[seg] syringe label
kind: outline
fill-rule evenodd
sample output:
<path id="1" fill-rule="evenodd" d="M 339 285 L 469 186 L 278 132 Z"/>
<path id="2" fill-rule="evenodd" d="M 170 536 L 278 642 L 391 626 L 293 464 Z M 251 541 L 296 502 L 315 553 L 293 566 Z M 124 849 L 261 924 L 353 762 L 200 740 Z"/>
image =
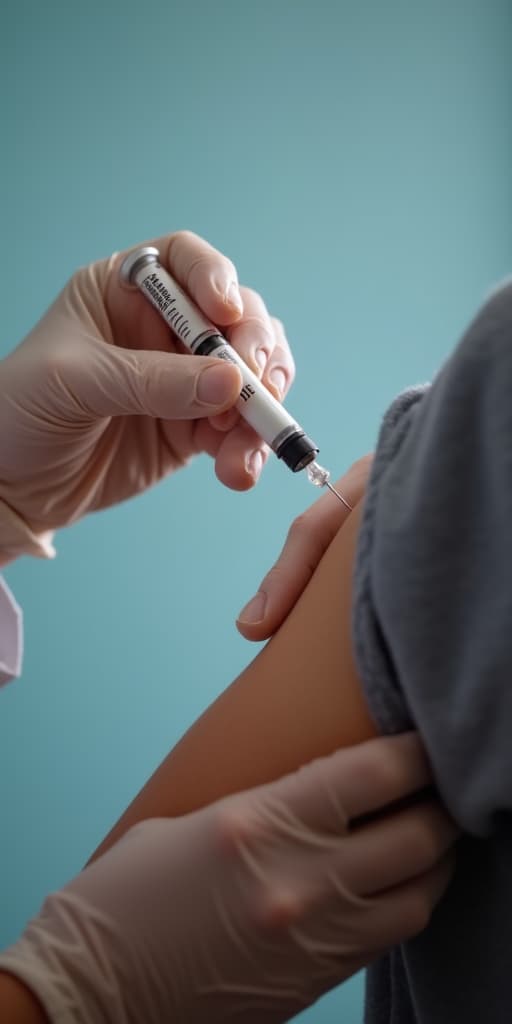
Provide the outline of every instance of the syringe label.
<path id="1" fill-rule="evenodd" d="M 191 334 L 191 328 L 189 320 L 176 308 L 176 297 L 171 294 L 166 286 L 161 280 L 157 274 L 153 272 L 143 279 L 142 285 L 151 297 L 152 301 L 157 307 L 175 332 L 186 344 Z"/>
<path id="2" fill-rule="evenodd" d="M 303 436 L 303 431 L 232 347 L 221 336 L 217 327 L 211 324 L 167 272 L 157 264 L 157 268 L 149 271 L 146 263 L 134 272 L 133 280 L 146 295 L 152 304 L 175 333 L 186 345 L 190 351 L 196 354 L 213 355 L 237 365 L 242 375 L 241 389 L 236 405 L 245 420 L 265 442 L 275 450 L 278 442 L 281 448 L 285 438 L 292 439 L 294 435 Z"/>
<path id="3" fill-rule="evenodd" d="M 236 358 L 234 353 L 226 344 L 220 344 L 212 353 L 218 358 L 228 361 L 237 366 L 241 371 L 243 375 L 247 376 L 247 366 L 238 358 Z M 251 382 L 245 381 L 240 392 L 240 398 L 245 404 L 251 397 L 256 395 L 256 390 Z"/>
<path id="4" fill-rule="evenodd" d="M 231 363 L 239 368 L 243 373 L 246 368 L 234 357 L 234 355 L 227 345 L 223 344 L 219 344 L 211 354 L 218 358 Z M 240 394 L 240 399 L 247 400 L 244 396 L 244 391 L 248 385 L 243 385 Z M 252 393 L 255 394 L 254 389 L 252 389 Z"/>

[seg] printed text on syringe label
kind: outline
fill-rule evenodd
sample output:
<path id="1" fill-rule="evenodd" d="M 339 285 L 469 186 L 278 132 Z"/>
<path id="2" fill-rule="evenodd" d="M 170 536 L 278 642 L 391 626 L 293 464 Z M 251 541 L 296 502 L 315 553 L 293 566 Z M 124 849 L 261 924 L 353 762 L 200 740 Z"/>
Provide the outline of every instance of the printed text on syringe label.
<path id="1" fill-rule="evenodd" d="M 244 418 L 255 430 L 258 435 L 272 447 L 276 438 L 281 437 L 284 431 L 299 429 L 297 425 L 284 408 L 274 397 L 247 366 L 235 350 L 228 346 L 220 345 L 215 351 L 215 357 L 231 362 L 239 368 L 242 374 L 242 388 L 236 405 Z"/>
<path id="2" fill-rule="evenodd" d="M 176 307 L 176 297 L 172 295 L 166 286 L 160 279 L 157 273 L 153 272 L 143 279 L 142 284 L 150 296 L 154 305 L 158 308 L 168 323 L 175 332 L 186 344 L 190 342 L 190 337 L 193 331 L 193 327 L 188 318 L 181 313 Z M 204 325 L 200 322 L 197 334 L 204 330 Z"/>
<path id="3" fill-rule="evenodd" d="M 233 366 L 238 367 L 244 371 L 248 371 L 245 366 L 241 367 L 239 360 L 233 357 L 231 353 L 227 347 L 223 347 L 219 345 L 219 347 L 215 349 L 215 355 L 217 359 L 224 359 L 228 362 L 232 362 Z M 256 393 L 256 389 L 249 380 L 243 386 L 240 395 L 243 401 L 248 401 Z"/>

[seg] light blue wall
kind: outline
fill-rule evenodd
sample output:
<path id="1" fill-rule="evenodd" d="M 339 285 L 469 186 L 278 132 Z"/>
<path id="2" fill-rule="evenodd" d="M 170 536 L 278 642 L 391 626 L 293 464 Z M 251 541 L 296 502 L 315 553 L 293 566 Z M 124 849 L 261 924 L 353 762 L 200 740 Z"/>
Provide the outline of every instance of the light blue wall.
<path id="1" fill-rule="evenodd" d="M 372 445 L 380 415 L 396 391 L 433 373 L 489 285 L 511 268 L 510 7 L 508 0 L 388 0 L 307 0 L 233 0 L 133 3 L 20 0 L 3 12 L 0 26 L 2 79 L 1 205 L 3 353 L 20 340 L 76 266 L 145 238 L 181 227 L 193 228 L 235 259 L 242 280 L 259 289 L 287 326 L 299 373 L 288 406 L 322 444 L 322 460 L 336 472 Z M 46 892 L 75 872 L 176 739 L 254 653 L 233 629 L 235 615 L 277 553 L 291 518 L 315 496 L 280 465 L 271 464 L 255 494 L 238 495 L 222 490 L 206 460 L 132 504 L 95 516 L 58 536 L 59 557 L 53 565 L 23 560 L 6 574 L 26 612 L 26 654 L 24 678 L 0 694 L 1 944 L 13 938 Z M 305 1015 L 312 1022 L 360 1020 L 361 984 L 358 978 Z"/>

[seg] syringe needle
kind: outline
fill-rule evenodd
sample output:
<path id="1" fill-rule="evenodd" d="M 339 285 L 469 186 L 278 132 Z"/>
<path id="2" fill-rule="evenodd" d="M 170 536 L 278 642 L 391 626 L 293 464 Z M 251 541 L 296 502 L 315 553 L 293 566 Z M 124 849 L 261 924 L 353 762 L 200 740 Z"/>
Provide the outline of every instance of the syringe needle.
<path id="1" fill-rule="evenodd" d="M 330 475 L 329 471 L 318 464 L 316 460 L 310 462 L 306 468 L 306 473 L 309 480 L 314 486 L 321 487 L 326 486 L 349 511 L 354 510 L 350 504 L 335 488 L 329 481 Z"/>
<path id="2" fill-rule="evenodd" d="M 326 481 L 326 485 L 329 490 L 345 505 L 348 510 L 352 511 L 353 507 L 349 503 L 335 488 L 330 482 Z"/>

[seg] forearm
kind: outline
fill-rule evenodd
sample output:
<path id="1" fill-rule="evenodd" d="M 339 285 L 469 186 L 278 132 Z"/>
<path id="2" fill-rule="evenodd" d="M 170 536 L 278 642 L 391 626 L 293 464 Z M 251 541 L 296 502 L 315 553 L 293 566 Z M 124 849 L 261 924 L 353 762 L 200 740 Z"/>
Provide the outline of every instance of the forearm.
<path id="1" fill-rule="evenodd" d="M 361 510 L 357 507 L 331 544 L 298 602 L 274 637 L 217 701 L 203 714 L 163 762 L 97 851 L 99 855 L 137 821 L 150 817 L 175 816 L 189 812 L 227 794 L 267 782 L 335 749 L 362 741 L 376 733 L 363 698 L 353 660 L 350 622 L 351 618 L 353 558 Z"/>
<path id="2" fill-rule="evenodd" d="M 48 1019 L 37 1000 L 27 988 L 16 978 L 10 974 L 0 971 L 0 1020 L 14 1024 L 48 1024 Z"/>

